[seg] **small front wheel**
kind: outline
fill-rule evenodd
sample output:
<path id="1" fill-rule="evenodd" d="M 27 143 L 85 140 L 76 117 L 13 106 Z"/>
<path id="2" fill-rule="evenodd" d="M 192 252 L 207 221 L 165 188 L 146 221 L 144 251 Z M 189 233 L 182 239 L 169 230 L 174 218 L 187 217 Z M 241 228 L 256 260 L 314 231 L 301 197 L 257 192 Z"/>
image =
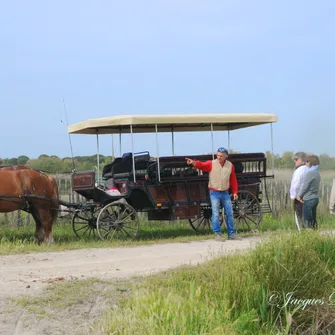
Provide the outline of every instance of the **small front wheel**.
<path id="1" fill-rule="evenodd" d="M 112 240 L 116 237 L 120 238 L 124 240 L 129 239 L 134 239 L 138 233 L 139 227 L 139 218 L 134 208 L 128 204 L 118 201 L 116 201 L 105 206 L 100 212 L 97 219 L 97 230 L 99 235 L 102 240 Z"/>
<path id="2" fill-rule="evenodd" d="M 77 237 L 82 238 L 88 237 L 88 238 L 97 236 L 96 235 L 96 229 L 97 217 L 99 212 L 99 208 L 96 208 L 92 209 L 86 209 L 76 210 L 73 215 L 72 220 L 72 228 Z"/>
<path id="3" fill-rule="evenodd" d="M 199 217 L 194 219 L 189 219 L 189 223 L 193 230 L 199 233 L 203 234 L 212 232 L 212 210 L 210 206 L 202 206 L 201 208 L 201 212 Z M 225 222 L 221 213 L 219 218 L 220 226 Z"/>

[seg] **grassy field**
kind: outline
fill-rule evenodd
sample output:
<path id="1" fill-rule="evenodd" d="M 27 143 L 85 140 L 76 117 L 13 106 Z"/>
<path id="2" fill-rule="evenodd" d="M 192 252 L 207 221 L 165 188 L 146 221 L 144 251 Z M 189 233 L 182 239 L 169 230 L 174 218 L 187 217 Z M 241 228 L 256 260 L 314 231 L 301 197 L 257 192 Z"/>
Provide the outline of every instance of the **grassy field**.
<path id="1" fill-rule="evenodd" d="M 294 169 L 293 168 L 291 169 L 277 169 L 274 171 L 275 177 L 276 180 L 281 181 L 289 181 L 290 183 Z M 335 176 L 335 171 L 333 170 L 329 170 L 325 171 L 320 171 L 321 177 L 324 182 L 330 182 Z"/>

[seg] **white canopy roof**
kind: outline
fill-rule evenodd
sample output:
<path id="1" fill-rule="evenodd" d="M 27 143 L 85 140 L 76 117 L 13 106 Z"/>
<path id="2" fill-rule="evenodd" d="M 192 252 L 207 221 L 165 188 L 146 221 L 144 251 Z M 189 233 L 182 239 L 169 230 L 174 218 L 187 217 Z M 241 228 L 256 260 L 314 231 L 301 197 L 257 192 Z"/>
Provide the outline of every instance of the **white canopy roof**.
<path id="1" fill-rule="evenodd" d="M 157 123 L 158 132 L 210 131 L 213 124 L 213 130 L 232 130 L 276 122 L 278 119 L 276 114 L 223 114 L 172 114 L 150 115 L 126 115 L 114 116 L 87 120 L 68 126 L 68 132 L 72 134 L 111 134 L 130 133 L 130 125 L 133 133 L 150 133 L 155 132 L 155 126 Z"/>

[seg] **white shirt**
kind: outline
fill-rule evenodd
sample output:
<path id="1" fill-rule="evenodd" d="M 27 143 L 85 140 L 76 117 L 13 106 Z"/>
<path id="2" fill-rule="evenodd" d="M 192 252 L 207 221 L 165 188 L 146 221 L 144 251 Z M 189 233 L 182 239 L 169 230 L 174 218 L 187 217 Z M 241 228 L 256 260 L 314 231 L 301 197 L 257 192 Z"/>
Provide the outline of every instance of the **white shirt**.
<path id="1" fill-rule="evenodd" d="M 294 171 L 291 182 L 290 193 L 290 198 L 293 200 L 297 197 L 300 191 L 301 187 L 303 183 L 303 180 L 306 174 L 309 170 L 309 168 L 305 165 L 301 165 Z"/>

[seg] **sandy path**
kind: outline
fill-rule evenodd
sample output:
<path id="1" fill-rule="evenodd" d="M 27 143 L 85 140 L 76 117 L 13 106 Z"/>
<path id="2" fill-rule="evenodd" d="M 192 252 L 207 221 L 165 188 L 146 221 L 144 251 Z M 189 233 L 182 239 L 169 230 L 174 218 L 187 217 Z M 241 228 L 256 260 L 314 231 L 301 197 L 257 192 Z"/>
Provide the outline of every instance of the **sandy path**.
<path id="1" fill-rule="evenodd" d="M 47 320 L 33 320 L 27 316 L 23 317 L 21 312 L 8 316 L 4 310 L 4 297 L 16 297 L 23 294 L 36 295 L 41 294 L 47 285 L 51 285 L 60 278 L 67 280 L 76 279 L 84 279 L 95 277 L 102 279 L 129 278 L 133 276 L 146 275 L 160 271 L 177 267 L 184 264 L 197 264 L 221 255 L 252 248 L 260 241 L 260 237 L 249 237 L 239 241 L 233 241 L 219 242 L 211 240 L 182 243 L 156 244 L 155 245 L 117 248 L 87 249 L 59 252 L 48 252 L 19 255 L 0 256 L 0 300 L 0 334 L 46 334 L 48 328 L 51 334 L 77 334 L 72 321 L 74 316 L 67 312 L 66 316 L 63 315 L 59 326 L 53 320 L 51 329 Z M 78 322 L 76 326 L 89 322 L 87 315 L 83 315 L 82 323 Z M 94 308 L 91 301 L 87 307 L 90 311 Z M 55 327 L 65 327 L 66 331 L 62 331 Z M 78 334 L 83 332 L 83 328 L 79 328 Z M 80 308 L 85 310 L 85 305 Z M 80 317 L 76 313 L 76 318 Z"/>
<path id="2" fill-rule="evenodd" d="M 82 249 L 73 251 L 38 253 L 22 255 L 16 255 L 0 256 L 0 297 L 9 296 L 25 293 L 31 294 L 46 286 L 51 281 L 60 277 L 67 279 L 97 277 L 102 279 L 125 278 L 137 275 L 144 275 L 167 269 L 173 268 L 183 264 L 196 264 L 207 260 L 219 255 L 252 247 L 259 241 L 259 237 L 249 237 L 239 241 L 227 241 L 223 243 L 212 240 L 184 243 L 159 244 L 147 246 L 93 249 Z"/>

